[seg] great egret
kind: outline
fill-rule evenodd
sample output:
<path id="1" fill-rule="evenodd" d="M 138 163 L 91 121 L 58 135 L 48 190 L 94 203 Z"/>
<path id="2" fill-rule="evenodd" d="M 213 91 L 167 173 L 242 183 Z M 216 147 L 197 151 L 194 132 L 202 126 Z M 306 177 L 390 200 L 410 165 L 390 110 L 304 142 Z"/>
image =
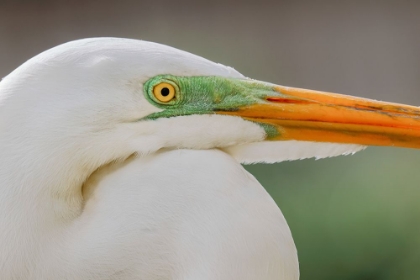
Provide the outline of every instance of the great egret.
<path id="1" fill-rule="evenodd" d="M 357 152 L 367 145 L 384 145 L 420 148 L 420 110 L 416 107 L 380 102 L 347 96 L 284 87 L 248 79 L 233 69 L 167 46 L 136 40 L 112 38 L 97 38 L 71 42 L 51 49 L 29 60 L 0 82 L 0 263 L 1 279 L 262 279 L 290 280 L 299 278 L 297 253 L 289 228 L 280 210 L 258 182 L 239 163 L 273 162 L 314 157 L 321 158 Z"/>

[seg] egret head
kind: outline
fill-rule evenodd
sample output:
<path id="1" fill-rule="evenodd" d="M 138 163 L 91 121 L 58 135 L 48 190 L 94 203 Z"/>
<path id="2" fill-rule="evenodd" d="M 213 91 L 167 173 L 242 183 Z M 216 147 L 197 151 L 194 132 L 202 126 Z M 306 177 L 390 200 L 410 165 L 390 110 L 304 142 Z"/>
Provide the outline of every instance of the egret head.
<path id="1" fill-rule="evenodd" d="M 411 147 L 419 147 L 420 131 L 419 108 L 386 103 L 340 95 L 283 87 L 246 78 L 233 69 L 173 48 L 153 43 L 128 39 L 100 38 L 74 41 L 49 50 L 33 58 L 17 69 L 0 83 L 0 104 L 3 110 L 12 121 L 2 120 L 0 124 L 7 127 L 13 140 L 13 131 L 25 132 L 26 139 L 31 139 L 27 146 L 28 151 L 36 144 L 54 150 L 66 151 L 70 154 L 77 151 L 87 159 L 94 154 L 97 162 L 104 162 L 136 153 L 145 154 L 165 148 L 182 148 L 197 149 L 220 148 L 231 154 L 241 162 L 270 162 L 311 157 L 324 157 L 356 152 L 366 145 L 391 145 Z"/>

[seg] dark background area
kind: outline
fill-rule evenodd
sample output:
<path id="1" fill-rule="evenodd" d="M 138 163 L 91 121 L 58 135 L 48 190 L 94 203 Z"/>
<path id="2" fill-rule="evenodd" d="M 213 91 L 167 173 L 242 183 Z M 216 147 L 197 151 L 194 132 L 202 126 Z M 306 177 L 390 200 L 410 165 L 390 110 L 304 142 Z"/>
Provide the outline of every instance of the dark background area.
<path id="1" fill-rule="evenodd" d="M 420 1 L 160 1 L 23 1 L 0 1 L 0 76 L 4 77 L 27 59 L 51 47 L 71 40 L 89 37 L 111 36 L 142 39 L 170 45 L 236 68 L 246 76 L 279 84 L 348 94 L 382 100 L 420 105 Z M 247 167 L 274 197 L 289 222 L 299 253 L 302 280 L 353 279 L 361 280 L 420 279 L 420 150 L 373 147 L 355 155 L 321 160 L 308 160 L 268 165 L 255 165 Z"/>

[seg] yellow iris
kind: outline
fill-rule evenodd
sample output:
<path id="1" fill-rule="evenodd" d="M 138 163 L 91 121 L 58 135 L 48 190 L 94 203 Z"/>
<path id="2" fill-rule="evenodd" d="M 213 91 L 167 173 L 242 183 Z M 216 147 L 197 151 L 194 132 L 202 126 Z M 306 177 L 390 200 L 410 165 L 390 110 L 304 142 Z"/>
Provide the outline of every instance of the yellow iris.
<path id="1" fill-rule="evenodd" d="M 153 87 L 153 93 L 156 99 L 161 102 L 166 103 L 174 99 L 175 95 L 175 90 L 174 86 L 168 83 L 164 82 L 161 83 Z"/>

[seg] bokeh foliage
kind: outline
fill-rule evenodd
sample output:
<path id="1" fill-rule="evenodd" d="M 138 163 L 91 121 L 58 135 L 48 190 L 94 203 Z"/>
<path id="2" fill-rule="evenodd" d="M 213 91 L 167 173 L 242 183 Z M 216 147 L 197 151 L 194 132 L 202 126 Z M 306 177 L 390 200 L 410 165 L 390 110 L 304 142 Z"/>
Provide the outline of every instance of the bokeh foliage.
<path id="1" fill-rule="evenodd" d="M 420 196 L 418 164 L 419 156 L 413 156 L 413 150 L 385 150 L 385 148 L 371 148 L 356 155 L 315 161 L 311 160 L 288 162 L 272 165 L 256 165 L 247 167 L 267 189 L 281 208 L 289 223 L 299 252 L 302 279 L 420 279 L 420 225 L 418 221 L 420 216 Z"/>

